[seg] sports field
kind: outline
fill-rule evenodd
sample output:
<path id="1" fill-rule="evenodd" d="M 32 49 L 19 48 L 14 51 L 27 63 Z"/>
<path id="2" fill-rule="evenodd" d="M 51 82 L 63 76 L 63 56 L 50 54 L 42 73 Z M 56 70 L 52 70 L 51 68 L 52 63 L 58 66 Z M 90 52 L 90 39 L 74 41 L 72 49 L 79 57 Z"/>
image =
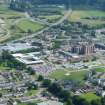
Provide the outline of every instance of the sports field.
<path id="1" fill-rule="evenodd" d="M 83 81 L 88 71 L 77 71 L 79 72 L 75 71 L 77 72 L 73 71 L 75 72 L 70 72 L 69 70 L 65 71 L 67 70 L 58 70 L 54 72 L 49 76 L 52 78 L 59 79 L 70 80 Z"/>

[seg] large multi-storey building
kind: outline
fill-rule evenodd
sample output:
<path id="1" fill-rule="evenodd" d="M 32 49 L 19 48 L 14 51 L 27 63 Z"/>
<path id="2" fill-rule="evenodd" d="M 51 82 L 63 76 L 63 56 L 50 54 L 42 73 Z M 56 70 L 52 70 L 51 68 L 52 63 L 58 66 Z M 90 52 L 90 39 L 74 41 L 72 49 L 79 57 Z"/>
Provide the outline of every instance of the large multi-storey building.
<path id="1" fill-rule="evenodd" d="M 71 52 L 72 51 L 74 53 L 81 54 L 90 55 L 88 54 L 94 53 L 95 49 L 95 47 L 93 43 L 79 43 L 76 45 L 72 46 Z"/>

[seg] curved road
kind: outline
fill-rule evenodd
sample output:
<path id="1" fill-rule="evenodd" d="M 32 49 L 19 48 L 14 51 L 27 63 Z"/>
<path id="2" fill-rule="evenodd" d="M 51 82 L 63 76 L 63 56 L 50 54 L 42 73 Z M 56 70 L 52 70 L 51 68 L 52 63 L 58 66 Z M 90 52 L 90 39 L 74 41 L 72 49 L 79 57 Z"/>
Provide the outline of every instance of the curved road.
<path id="1" fill-rule="evenodd" d="M 41 20 L 37 18 L 35 19 L 31 17 L 30 16 L 27 12 L 25 14 L 28 19 L 33 22 L 37 22 L 41 24 L 47 25 L 51 27 L 51 26 L 55 26 L 60 24 L 69 17 L 72 11 L 70 8 L 70 11 L 69 9 L 61 19 L 54 23 L 50 23 L 46 21 Z"/>
<path id="2" fill-rule="evenodd" d="M 64 21 L 69 17 L 72 12 L 72 9 L 69 9 L 65 15 L 58 21 L 56 23 L 52 23 L 52 24 L 47 22 L 47 26 L 49 27 L 46 27 L 40 31 L 37 32 L 28 36 L 24 36 L 24 37 L 8 42 L 10 43 L 20 40 L 24 40 L 28 38 L 31 38 L 42 33 L 47 30 L 54 26 L 58 25 L 62 23 L 64 22 L 62 21 Z M 32 18 L 26 13 L 24 14 L 28 15 L 25 17 L 34 22 L 38 22 L 39 24 L 39 21 L 37 21 Z M 42 22 L 42 19 L 40 23 L 43 24 L 45 24 L 45 21 Z M 17 24 L 17 21 L 16 22 Z"/>
<path id="3" fill-rule="evenodd" d="M 20 40 L 25 40 L 23 39 L 31 38 L 37 35 L 42 33 L 47 30 L 53 26 L 59 25 L 60 24 L 64 22 L 62 21 L 64 21 L 69 17 L 72 12 L 72 9 L 68 10 L 66 14 L 58 21 L 56 23 L 52 23 L 50 26 L 45 28 L 40 31 L 28 36 L 23 37 L 19 39 L 12 41 L 12 42 Z M 31 21 L 34 21 L 32 18 Z M 36 20 L 35 22 L 37 22 Z"/>

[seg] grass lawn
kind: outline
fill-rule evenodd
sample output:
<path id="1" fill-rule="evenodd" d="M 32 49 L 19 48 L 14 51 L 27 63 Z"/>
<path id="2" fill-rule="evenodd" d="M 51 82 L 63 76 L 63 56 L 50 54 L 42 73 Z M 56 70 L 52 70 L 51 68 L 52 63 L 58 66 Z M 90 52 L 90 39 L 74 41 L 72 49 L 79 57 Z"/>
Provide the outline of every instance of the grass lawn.
<path id="1" fill-rule="evenodd" d="M 2 65 L 0 65 L 0 71 L 4 71 L 9 70 L 11 69 L 9 67 L 5 67 Z"/>
<path id="2" fill-rule="evenodd" d="M 100 25 L 104 23 L 105 25 L 105 21 L 100 20 L 96 20 L 92 19 L 94 20 L 84 19 L 82 18 L 91 17 L 105 17 L 105 12 L 104 11 L 92 10 L 74 10 L 70 16 L 69 20 L 75 22 L 82 22 L 83 24 L 87 24 L 91 26 L 93 26 Z"/>
<path id="3" fill-rule="evenodd" d="M 24 17 L 24 14 L 20 12 L 14 11 L 10 9 L 6 6 L 4 5 L 0 5 L 0 17 L 7 18 L 20 17 Z"/>
<path id="4" fill-rule="evenodd" d="M 52 22 L 56 22 L 58 20 L 63 16 L 59 15 L 52 15 L 50 16 L 39 16 L 39 18 L 48 20 L 48 21 L 52 23 Z"/>
<path id="5" fill-rule="evenodd" d="M 81 97 L 85 99 L 89 102 L 93 101 L 91 100 L 96 100 L 101 98 L 94 93 L 90 92 L 89 93 L 83 94 L 79 97 Z"/>
<path id="6" fill-rule="evenodd" d="M 87 73 L 87 71 L 83 71 L 75 72 L 70 73 L 69 71 L 62 70 L 58 70 L 56 71 L 49 76 L 52 78 L 59 79 L 70 80 L 83 81 L 85 76 Z"/>
<path id="7" fill-rule="evenodd" d="M 39 90 L 31 90 L 27 92 L 26 95 L 27 96 L 33 96 L 37 94 Z"/>
<path id="8" fill-rule="evenodd" d="M 0 64 L 0 71 L 13 71 L 13 72 L 17 69 L 13 68 L 12 68 L 4 66 L 4 64 Z"/>
<path id="9" fill-rule="evenodd" d="M 32 22 L 26 19 L 21 21 L 17 24 L 17 27 L 26 32 L 29 30 L 31 30 L 33 32 L 37 31 L 43 28 L 44 28 L 44 26 L 38 23 Z"/>
<path id="10" fill-rule="evenodd" d="M 102 66 L 104 67 L 98 66 L 93 69 L 97 72 L 105 72 L 105 69 L 103 64 Z"/>
<path id="11" fill-rule="evenodd" d="M 98 67 L 94 69 L 96 70 L 94 71 L 99 72 L 105 72 L 105 68 L 99 67 Z"/>

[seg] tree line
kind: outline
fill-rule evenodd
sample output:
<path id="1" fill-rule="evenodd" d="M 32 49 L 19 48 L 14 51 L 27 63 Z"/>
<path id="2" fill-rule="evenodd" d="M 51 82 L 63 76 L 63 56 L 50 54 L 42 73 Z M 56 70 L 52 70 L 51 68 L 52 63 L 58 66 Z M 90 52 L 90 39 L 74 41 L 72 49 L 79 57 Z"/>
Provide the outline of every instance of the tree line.
<path id="1" fill-rule="evenodd" d="M 11 0 L 10 4 L 10 8 L 19 10 L 24 11 L 29 9 L 30 8 L 36 7 L 36 5 L 41 4 L 63 4 L 67 7 L 72 6 L 77 6 L 81 5 L 86 6 L 92 6 L 92 7 L 100 9 L 105 10 L 105 5 L 104 7 L 105 3 L 105 0 Z"/>

